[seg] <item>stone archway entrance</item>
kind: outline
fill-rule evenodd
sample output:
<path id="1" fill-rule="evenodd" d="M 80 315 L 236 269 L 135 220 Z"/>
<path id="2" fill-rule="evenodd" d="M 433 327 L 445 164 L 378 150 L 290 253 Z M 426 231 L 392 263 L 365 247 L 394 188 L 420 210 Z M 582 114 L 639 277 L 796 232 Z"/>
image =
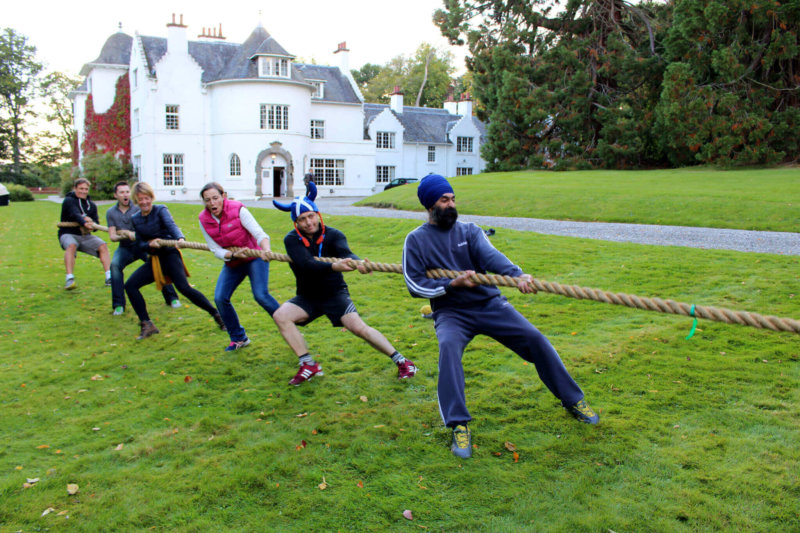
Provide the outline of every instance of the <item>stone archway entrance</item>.
<path id="1" fill-rule="evenodd" d="M 276 141 L 271 143 L 269 148 L 259 153 L 256 159 L 255 168 L 256 181 L 255 186 L 255 193 L 256 197 L 268 196 L 266 197 L 293 196 L 293 179 L 294 169 L 291 154 L 282 147 L 282 143 Z"/>

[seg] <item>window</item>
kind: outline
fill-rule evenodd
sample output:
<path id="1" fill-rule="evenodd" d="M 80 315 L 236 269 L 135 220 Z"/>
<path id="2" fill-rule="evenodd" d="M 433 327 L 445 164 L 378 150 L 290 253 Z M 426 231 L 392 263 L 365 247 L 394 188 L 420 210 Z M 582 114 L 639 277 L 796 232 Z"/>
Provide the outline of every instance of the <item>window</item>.
<path id="1" fill-rule="evenodd" d="M 136 108 L 133 113 L 133 132 L 138 134 L 139 130 L 139 110 L 140 109 Z"/>
<path id="2" fill-rule="evenodd" d="M 435 162 L 436 160 L 436 147 L 434 146 L 428 146 L 427 153 L 427 161 L 430 162 Z"/>
<path id="3" fill-rule="evenodd" d="M 320 99 L 324 97 L 324 82 L 320 81 L 311 81 L 312 86 L 314 87 L 314 91 L 312 94 L 312 98 L 320 98 Z"/>
<path id="4" fill-rule="evenodd" d="M 261 104 L 260 109 L 260 129 L 284 130 L 288 130 L 288 106 L 284 105 Z"/>
<path id="5" fill-rule="evenodd" d="M 184 183 L 184 154 L 163 154 L 163 186 L 182 186 Z"/>
<path id="6" fill-rule="evenodd" d="M 395 166 L 376 166 L 376 179 L 377 183 L 387 183 L 392 180 L 395 176 Z"/>
<path id="7" fill-rule="evenodd" d="M 141 155 L 135 155 L 133 158 L 133 175 L 137 181 L 141 181 Z"/>
<path id="8" fill-rule="evenodd" d="M 324 120 L 311 120 L 311 128 L 310 135 L 311 139 L 324 139 Z"/>
<path id="9" fill-rule="evenodd" d="M 311 163 L 309 171 L 314 174 L 314 180 L 317 185 L 330 186 L 339 186 L 344 185 L 344 159 L 311 159 Z"/>
<path id="10" fill-rule="evenodd" d="M 230 157 L 230 177 L 236 177 L 241 176 L 241 162 L 239 156 L 236 154 L 232 154 Z"/>
<path id="11" fill-rule="evenodd" d="M 457 141 L 456 150 L 458 152 L 473 152 L 473 137 L 457 137 Z"/>
<path id="12" fill-rule="evenodd" d="M 259 77 L 278 77 L 289 78 L 289 60 L 275 57 L 265 57 L 263 56 L 258 58 L 258 63 Z"/>
<path id="13" fill-rule="evenodd" d="M 88 92 L 91 93 L 92 91 L 92 79 L 90 78 L 87 79 L 87 84 Z"/>
<path id="14" fill-rule="evenodd" d="M 472 175 L 474 170 L 470 167 L 457 167 L 456 170 L 456 176 Z"/>
<path id="15" fill-rule="evenodd" d="M 132 75 L 132 85 L 135 90 L 138 86 L 138 68 L 137 68 L 133 70 Z"/>
<path id="16" fill-rule="evenodd" d="M 377 132 L 377 149 L 395 149 L 395 132 Z"/>
<path id="17" fill-rule="evenodd" d="M 179 130 L 179 105 L 165 105 L 166 129 L 169 130 Z"/>

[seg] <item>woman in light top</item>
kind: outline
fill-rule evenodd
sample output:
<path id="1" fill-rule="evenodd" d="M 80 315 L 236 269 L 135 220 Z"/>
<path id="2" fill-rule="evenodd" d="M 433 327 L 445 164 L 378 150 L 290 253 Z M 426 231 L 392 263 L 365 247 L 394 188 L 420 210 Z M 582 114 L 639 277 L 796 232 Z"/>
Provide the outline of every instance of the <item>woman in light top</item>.
<path id="1" fill-rule="evenodd" d="M 231 341 L 224 351 L 234 351 L 248 345 L 250 341 L 231 302 L 232 294 L 245 278 L 249 278 L 254 300 L 272 316 L 280 305 L 270 294 L 268 289 L 269 263 L 257 257 L 240 257 L 225 249 L 231 247 L 258 249 L 270 252 L 270 239 L 247 209 L 242 203 L 227 198 L 222 186 L 214 181 L 203 186 L 200 193 L 206 207 L 199 215 L 200 225 L 207 244 L 216 257 L 225 262 L 218 279 L 214 297 L 216 305 L 225 324 Z"/>
<path id="2" fill-rule="evenodd" d="M 149 317 L 144 299 L 140 291 L 142 287 L 155 282 L 160 290 L 163 285 L 171 282 L 178 291 L 198 307 L 209 313 L 221 329 L 225 327 L 218 311 L 201 292 L 191 287 L 187 279 L 187 272 L 181 253 L 176 247 L 161 247 L 160 239 L 171 240 L 185 240 L 183 234 L 174 221 L 167 207 L 163 205 L 154 205 L 155 194 L 151 186 L 144 182 L 137 182 L 132 189 L 132 196 L 140 211 L 131 217 L 136 237 L 135 245 L 148 254 L 146 262 L 131 275 L 125 284 L 125 288 L 128 298 L 140 321 L 141 333 L 136 339 L 140 340 L 160 332 Z"/>

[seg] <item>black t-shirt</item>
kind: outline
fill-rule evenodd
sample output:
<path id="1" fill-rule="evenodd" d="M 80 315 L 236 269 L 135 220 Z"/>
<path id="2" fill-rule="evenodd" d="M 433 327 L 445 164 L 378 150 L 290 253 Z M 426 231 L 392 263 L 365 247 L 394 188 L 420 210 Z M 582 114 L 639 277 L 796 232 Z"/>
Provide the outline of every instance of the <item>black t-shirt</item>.
<path id="1" fill-rule="evenodd" d="M 347 289 L 342 273 L 333 271 L 331 263 L 319 262 L 313 257 L 326 257 L 359 259 L 349 248 L 345 235 L 340 231 L 327 226 L 322 244 L 315 244 L 321 232 L 309 240 L 309 246 L 305 246 L 301 238 L 295 230 L 290 231 L 284 238 L 284 243 L 287 253 L 292 260 L 290 266 L 296 278 L 297 294 L 313 299 L 320 300 Z"/>

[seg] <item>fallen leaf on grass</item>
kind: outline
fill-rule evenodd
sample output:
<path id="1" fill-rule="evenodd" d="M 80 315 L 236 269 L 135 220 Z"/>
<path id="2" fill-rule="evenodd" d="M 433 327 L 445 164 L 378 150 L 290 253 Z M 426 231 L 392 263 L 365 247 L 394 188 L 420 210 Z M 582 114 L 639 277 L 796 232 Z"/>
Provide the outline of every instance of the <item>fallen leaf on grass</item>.
<path id="1" fill-rule="evenodd" d="M 21 466 L 17 466 L 16 465 L 15 470 L 21 470 L 24 468 Z"/>
<path id="2" fill-rule="evenodd" d="M 68 484 L 67 487 L 67 491 L 69 495 L 73 495 L 78 493 L 79 491 L 79 486 L 76 484 Z"/>
<path id="3" fill-rule="evenodd" d="M 307 442 L 304 440 L 302 440 L 300 444 L 296 446 L 296 450 L 299 450 L 304 448 L 307 446 Z"/>
<path id="4" fill-rule="evenodd" d="M 362 395 L 358 398 L 363 402 L 368 402 L 368 398 L 366 396 Z"/>
<path id="5" fill-rule="evenodd" d="M 319 484 L 318 487 L 320 490 L 324 490 L 326 489 L 328 485 L 327 484 L 324 476 L 323 475 L 322 481 L 323 482 Z"/>
<path id="6" fill-rule="evenodd" d="M 104 379 L 102 375 L 97 374 L 89 378 L 93 381 L 99 381 Z"/>
<path id="7" fill-rule="evenodd" d="M 121 451 L 123 448 L 123 443 L 121 443 L 115 447 L 114 450 L 117 451 Z"/>
<path id="8" fill-rule="evenodd" d="M 513 452 L 514 463 L 517 463 L 519 459 L 519 454 L 517 452 Z"/>
<path id="9" fill-rule="evenodd" d="M 192 377 L 187 375 L 184 379 L 184 382 L 187 383 L 191 382 L 193 378 Z"/>
<path id="10" fill-rule="evenodd" d="M 308 416 L 308 414 L 309 413 L 306 412 L 296 415 L 296 417 L 300 418 Z"/>
<path id="11" fill-rule="evenodd" d="M 38 446 L 37 445 L 37 449 L 45 449 L 50 448 L 50 446 L 45 444 L 43 444 Z"/>
<path id="12" fill-rule="evenodd" d="M 357 486 L 359 488 L 363 488 L 364 486 L 362 481 L 358 481 Z"/>
<path id="13" fill-rule="evenodd" d="M 502 453 L 500 452 L 493 452 L 493 456 L 494 455 L 498 457 L 502 456 Z"/>
<path id="14" fill-rule="evenodd" d="M 311 432 L 312 435 L 317 435 L 318 433 L 317 429 L 313 429 Z"/>
<path id="15" fill-rule="evenodd" d="M 504 447 L 509 451 L 511 451 L 513 452 L 517 450 L 515 445 L 512 443 L 507 441 L 504 443 Z"/>
<path id="16" fill-rule="evenodd" d="M 411 510 L 404 510 L 402 514 L 404 518 L 405 518 L 408 520 L 413 520 L 413 515 Z"/>
<path id="17" fill-rule="evenodd" d="M 386 426 L 383 424 L 377 424 L 379 425 L 375 425 L 372 427 L 377 428 L 381 428 Z"/>
<path id="18" fill-rule="evenodd" d="M 49 507 L 42 512 L 41 516 L 45 516 L 50 513 L 55 511 L 55 509 L 51 507 Z"/>
<path id="19" fill-rule="evenodd" d="M 64 511 L 60 511 L 57 515 L 58 516 L 62 516 L 68 513 L 68 510 L 62 510 Z"/>

